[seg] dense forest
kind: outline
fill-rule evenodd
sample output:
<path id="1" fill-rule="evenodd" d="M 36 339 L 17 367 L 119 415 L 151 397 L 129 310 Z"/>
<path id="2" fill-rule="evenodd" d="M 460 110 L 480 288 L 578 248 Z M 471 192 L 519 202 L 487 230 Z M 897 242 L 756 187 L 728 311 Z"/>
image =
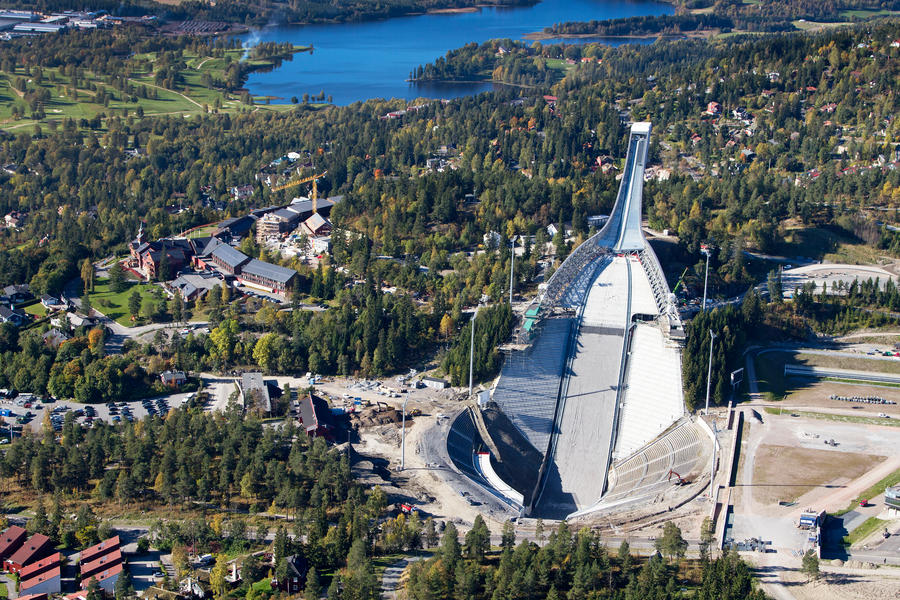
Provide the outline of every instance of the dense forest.
<path id="1" fill-rule="evenodd" d="M 543 30 L 548 37 L 569 36 L 627 37 L 637 36 L 680 35 L 699 31 L 729 33 L 733 31 L 770 33 L 796 31 L 798 20 L 805 20 L 832 23 L 863 19 L 879 12 L 900 10 L 900 3 L 896 0 L 768 0 L 764 2 L 747 2 L 743 0 L 678 0 L 680 11 L 674 15 L 647 16 L 599 21 L 558 23 Z M 683 9 L 708 9 L 701 12 L 688 12 Z"/>
<path id="2" fill-rule="evenodd" d="M 170 20 L 204 19 L 260 26 L 270 23 L 311 23 L 360 21 L 401 16 L 436 9 L 465 8 L 486 4 L 509 6 L 529 3 L 534 0 L 493 0 L 489 2 L 469 0 L 382 0 L 376 3 L 364 0 L 277 0 L 266 2 L 255 2 L 244 0 L 211 3 L 200 0 L 192 0 L 176 3 L 159 3 L 152 0 L 131 0 L 124 2 L 113 0 L 92 0 L 89 8 L 93 10 L 105 10 L 117 16 L 155 15 Z M 82 2 L 69 0 L 5 0 L 1 3 L 4 7 L 45 11 L 84 10 L 85 6 Z"/>
<path id="3" fill-rule="evenodd" d="M 617 600 L 698 598 L 724 600 L 765 600 L 765 594 L 753 588 L 752 576 L 746 564 L 733 552 L 714 560 L 702 559 L 699 580 L 696 584 L 687 581 L 685 572 L 669 561 L 684 556 L 685 544 L 677 527 L 671 521 L 657 544 L 661 552 L 641 561 L 632 556 L 627 542 L 623 542 L 616 553 L 609 552 L 598 533 L 585 528 L 573 534 L 565 521 L 549 534 L 547 544 L 524 541 L 516 545 L 512 527 L 503 528 L 500 557 L 488 554 L 490 539 L 479 516 L 461 543 L 455 528 L 447 527 L 437 551 L 432 558 L 415 563 L 411 568 L 407 589 L 409 598 L 416 600 L 451 600 L 505 598 L 516 600 L 608 598 Z"/>

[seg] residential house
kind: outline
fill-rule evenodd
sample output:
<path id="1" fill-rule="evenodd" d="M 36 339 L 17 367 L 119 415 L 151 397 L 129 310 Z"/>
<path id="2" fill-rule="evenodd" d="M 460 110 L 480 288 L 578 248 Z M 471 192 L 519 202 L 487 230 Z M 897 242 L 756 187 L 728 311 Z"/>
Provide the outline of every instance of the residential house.
<path id="1" fill-rule="evenodd" d="M 253 258 L 243 266 L 237 278 L 245 285 L 283 296 L 291 286 L 297 274 L 295 270 L 264 262 Z"/>
<path id="2" fill-rule="evenodd" d="M 709 115 L 716 116 L 721 114 L 722 110 L 721 104 L 713 101 L 708 103 L 707 108 L 705 112 Z"/>
<path id="3" fill-rule="evenodd" d="M 21 227 L 24 223 L 25 218 L 27 214 L 17 211 L 13 211 L 5 215 L 4 220 L 7 227 L 12 228 L 16 228 Z"/>
<path id="4" fill-rule="evenodd" d="M 68 308 L 68 303 L 66 300 L 47 294 L 41 296 L 40 303 L 48 310 L 64 310 Z"/>
<path id="5" fill-rule="evenodd" d="M 8 571 L 18 574 L 23 568 L 43 558 L 52 552 L 53 545 L 50 539 L 46 536 L 42 534 L 34 534 L 23 543 L 16 552 L 6 559 L 4 564 Z"/>
<path id="6" fill-rule="evenodd" d="M 116 535 L 87 548 L 80 553 L 79 562 L 83 565 L 94 561 L 104 555 L 111 553 L 120 548 L 120 537 Z"/>
<path id="7" fill-rule="evenodd" d="M 302 234 L 305 234 L 310 237 L 317 237 L 326 236 L 330 234 L 332 230 L 332 225 L 330 221 L 319 213 L 315 213 L 305 220 L 300 227 Z"/>
<path id="8" fill-rule="evenodd" d="M 172 371 L 168 370 L 160 373 L 160 378 L 163 384 L 172 387 L 179 387 L 188 381 L 184 372 L 180 371 Z"/>
<path id="9" fill-rule="evenodd" d="M 299 594 L 303 592 L 306 583 L 306 579 L 309 569 L 309 564 L 307 559 L 301 555 L 293 555 L 285 557 L 287 569 L 287 577 L 283 580 L 273 579 L 272 586 L 289 595 Z"/>
<path id="10" fill-rule="evenodd" d="M 98 317 L 88 316 L 75 312 L 71 311 L 62 316 L 58 316 L 51 319 L 50 324 L 56 327 L 62 327 L 65 321 L 71 328 L 86 327 L 92 327 L 98 324 L 100 321 Z"/>
<path id="11" fill-rule="evenodd" d="M 120 548 L 115 549 L 94 559 L 89 562 L 82 561 L 80 565 L 81 580 L 86 580 L 103 572 L 123 562 L 123 558 Z"/>
<path id="12" fill-rule="evenodd" d="M 330 439 L 333 437 L 334 427 L 332 416 L 326 401 L 318 396 L 309 393 L 299 401 L 300 419 L 307 436 L 312 437 L 323 437 Z"/>
<path id="13" fill-rule="evenodd" d="M 91 580 L 96 580 L 99 587 L 110 595 L 114 592 L 115 584 L 122 572 L 124 565 L 120 563 L 109 568 L 86 579 L 83 579 L 81 585 L 83 589 L 87 589 Z"/>
<path id="14" fill-rule="evenodd" d="M 7 303 L 16 304 L 33 299 L 34 297 L 29 284 L 16 284 L 5 286 L 2 290 L 2 294 L 0 294 L 2 301 Z"/>
<path id="15" fill-rule="evenodd" d="M 27 594 L 53 594 L 61 592 L 61 553 L 56 552 L 25 567 L 19 573 L 19 592 Z"/>
<path id="16" fill-rule="evenodd" d="M 232 187 L 230 191 L 234 200 L 238 201 L 250 198 L 254 192 L 254 187 L 251 183 L 246 185 L 236 186 Z"/>
<path id="17" fill-rule="evenodd" d="M 38 593 L 36 594 L 20 595 L 16 600 L 48 600 L 48 594 L 44 593 Z"/>
<path id="18" fill-rule="evenodd" d="M 27 533 L 25 529 L 19 526 L 14 525 L 4 530 L 0 536 L 0 561 L 4 562 L 18 550 L 23 544 L 27 537 Z"/>
<path id="19" fill-rule="evenodd" d="M 49 570 L 25 579 L 25 578 L 20 579 L 19 589 L 20 593 L 24 593 L 29 595 L 38 594 L 56 594 L 61 592 L 61 567 L 58 560 L 56 566 Z"/>
<path id="20" fill-rule="evenodd" d="M 0 323 L 9 323 L 17 327 L 21 327 L 25 325 L 29 322 L 29 317 L 24 311 L 6 306 L 0 306 Z"/>
<path id="21" fill-rule="evenodd" d="M 269 415 L 272 410 L 272 404 L 271 397 L 268 386 L 263 379 L 262 373 L 258 372 L 247 372 L 242 375 L 240 387 L 242 403 L 246 411 L 256 406 Z"/>
<path id="22" fill-rule="evenodd" d="M 72 338 L 66 333 L 57 328 L 53 328 L 42 334 L 42 339 L 45 344 L 53 349 L 57 349 L 65 342 Z"/>

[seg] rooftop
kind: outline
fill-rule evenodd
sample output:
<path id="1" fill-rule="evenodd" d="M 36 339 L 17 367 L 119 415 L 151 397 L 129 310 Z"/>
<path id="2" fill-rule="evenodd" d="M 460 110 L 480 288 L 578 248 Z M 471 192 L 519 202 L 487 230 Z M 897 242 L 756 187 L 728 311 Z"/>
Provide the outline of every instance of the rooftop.
<path id="1" fill-rule="evenodd" d="M 296 274 L 295 270 L 264 262 L 256 259 L 252 259 L 242 269 L 242 273 L 253 275 L 277 282 L 282 283 L 286 283 Z"/>
<path id="2" fill-rule="evenodd" d="M 222 244 L 213 251 L 212 256 L 216 257 L 227 265 L 233 268 L 239 267 L 250 259 L 240 251 L 226 244 Z"/>
<path id="3" fill-rule="evenodd" d="M 116 535 L 101 542 L 82 551 L 80 555 L 80 562 L 83 564 L 93 560 L 120 547 L 120 539 L 118 535 Z"/>
<path id="4" fill-rule="evenodd" d="M 42 552 L 44 548 L 49 546 L 51 542 L 49 538 L 42 534 L 33 534 L 8 560 L 9 562 L 23 566 L 29 563 L 38 553 Z"/>
<path id="5" fill-rule="evenodd" d="M 58 564 L 57 566 L 48 571 L 43 572 L 28 579 L 20 579 L 20 590 L 26 590 L 49 580 L 57 578 L 61 576 L 61 568 Z"/>

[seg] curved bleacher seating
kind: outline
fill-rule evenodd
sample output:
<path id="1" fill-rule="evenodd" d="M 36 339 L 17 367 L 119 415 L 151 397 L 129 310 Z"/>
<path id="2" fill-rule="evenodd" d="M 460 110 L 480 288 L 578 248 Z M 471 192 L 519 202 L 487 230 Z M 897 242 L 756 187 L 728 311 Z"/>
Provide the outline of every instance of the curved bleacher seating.
<path id="1" fill-rule="evenodd" d="M 643 499 L 657 494 L 677 483 L 676 477 L 669 477 L 670 469 L 684 477 L 705 467 L 708 461 L 712 445 L 712 440 L 699 424 L 688 421 L 677 426 L 655 440 L 637 452 L 613 463 L 609 479 L 609 487 L 599 503 L 591 510 L 598 510 L 626 502 Z"/>

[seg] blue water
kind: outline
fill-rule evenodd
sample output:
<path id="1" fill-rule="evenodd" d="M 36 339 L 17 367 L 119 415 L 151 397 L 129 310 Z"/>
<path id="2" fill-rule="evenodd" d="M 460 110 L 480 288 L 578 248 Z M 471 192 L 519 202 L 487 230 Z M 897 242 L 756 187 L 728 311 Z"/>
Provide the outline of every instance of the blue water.
<path id="1" fill-rule="evenodd" d="M 411 83 L 407 81 L 412 70 L 470 42 L 481 42 L 498 38 L 523 39 L 524 35 L 561 22 L 600 20 L 646 15 L 672 14 L 672 5 L 651 1 L 623 0 L 545 0 L 532 6 L 511 8 L 486 7 L 470 13 L 448 14 L 429 14 L 358 23 L 318 25 L 277 26 L 255 30 L 240 37 L 246 46 L 264 41 L 287 42 L 303 45 L 312 44 L 315 52 L 298 54 L 273 71 L 252 73 L 246 87 L 255 95 L 273 96 L 286 103 L 292 96 L 315 95 L 322 91 L 332 96 L 334 103 L 344 105 L 372 98 L 401 98 L 410 100 L 420 97 L 451 98 L 493 89 L 491 83 Z M 621 44 L 623 40 L 607 40 L 611 44 Z"/>

